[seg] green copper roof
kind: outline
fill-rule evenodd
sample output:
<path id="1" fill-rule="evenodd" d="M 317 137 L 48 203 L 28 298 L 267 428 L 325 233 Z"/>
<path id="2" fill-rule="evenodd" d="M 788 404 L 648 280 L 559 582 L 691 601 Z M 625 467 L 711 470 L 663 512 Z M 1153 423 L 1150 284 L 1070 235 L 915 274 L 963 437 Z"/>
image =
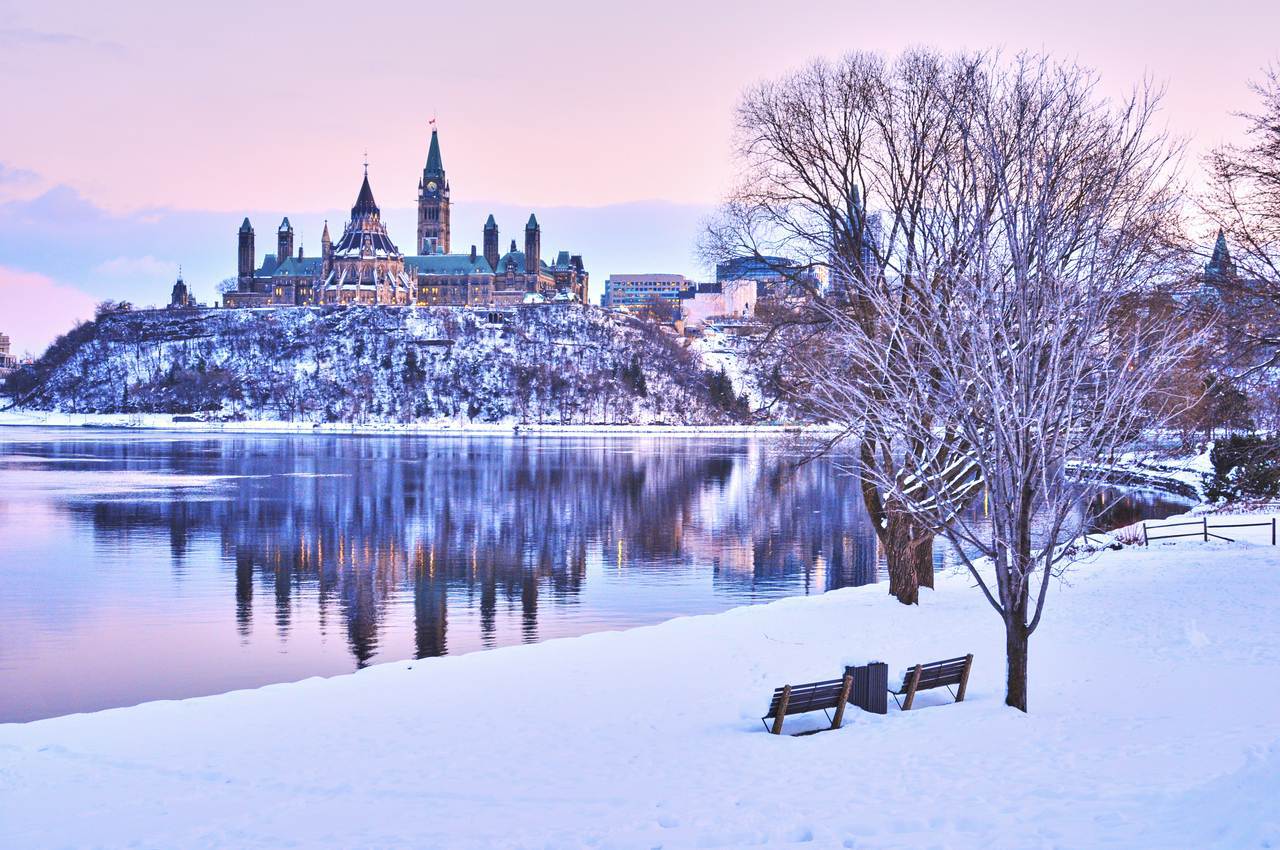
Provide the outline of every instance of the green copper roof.
<path id="1" fill-rule="evenodd" d="M 493 270 L 481 254 L 472 259 L 469 254 L 432 254 L 434 255 L 410 256 L 404 258 L 405 268 L 417 274 L 434 275 L 479 274 L 492 274 Z"/>
<path id="2" fill-rule="evenodd" d="M 1220 278 L 1235 276 L 1235 267 L 1229 251 L 1223 230 L 1219 228 L 1211 258 L 1205 269 L 1206 276 Z"/>
<path id="3" fill-rule="evenodd" d="M 530 217 L 526 226 L 526 229 L 531 230 L 540 228 L 535 215 L 531 213 Z"/>
<path id="4" fill-rule="evenodd" d="M 352 209 L 352 219 L 354 220 L 364 215 L 373 214 L 377 216 L 380 212 L 373 197 L 367 176 L 367 169 L 355 205 Z"/>
<path id="5" fill-rule="evenodd" d="M 443 167 L 437 131 L 433 129 L 430 143 L 429 152 L 425 169 L 425 172 L 431 174 L 443 174 Z"/>
<path id="6" fill-rule="evenodd" d="M 496 222 L 493 215 L 490 213 L 484 227 L 486 230 L 491 229 L 496 229 L 497 227 Z"/>
<path id="7" fill-rule="evenodd" d="M 245 217 L 242 224 L 240 228 L 240 232 L 252 232 L 252 227 L 248 218 Z"/>
<path id="8" fill-rule="evenodd" d="M 278 230 L 282 232 L 293 230 L 287 217 L 285 217 L 282 222 Z"/>

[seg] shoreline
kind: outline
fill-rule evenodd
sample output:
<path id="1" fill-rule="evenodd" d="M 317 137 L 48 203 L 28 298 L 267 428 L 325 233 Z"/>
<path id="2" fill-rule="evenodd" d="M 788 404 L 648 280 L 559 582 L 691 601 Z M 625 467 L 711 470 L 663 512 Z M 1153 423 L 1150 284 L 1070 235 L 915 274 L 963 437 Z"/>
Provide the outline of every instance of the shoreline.
<path id="1" fill-rule="evenodd" d="M 798 424 L 767 424 L 745 425 L 717 424 L 625 424 L 475 423 L 450 420 L 410 423 L 319 423 L 270 420 L 214 421 L 179 418 L 183 414 L 74 414 L 49 411 L 9 410 L 0 412 L 0 427 L 93 428 L 139 431 L 171 431 L 189 433 L 240 433 L 336 435 L 515 436 L 530 434 L 563 435 L 621 435 L 676 436 L 831 435 L 841 432 L 841 427 Z"/>

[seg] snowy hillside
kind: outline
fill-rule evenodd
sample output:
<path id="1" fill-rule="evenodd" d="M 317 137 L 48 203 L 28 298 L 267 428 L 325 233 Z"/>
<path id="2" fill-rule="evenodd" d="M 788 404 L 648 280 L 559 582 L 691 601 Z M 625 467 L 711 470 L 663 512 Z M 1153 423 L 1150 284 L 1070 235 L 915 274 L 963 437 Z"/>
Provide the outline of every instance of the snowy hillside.
<path id="1" fill-rule="evenodd" d="M 534 308 L 517 310 L 492 323 L 487 313 L 451 308 L 349 307 L 248 310 L 156 311 L 116 313 L 77 329 L 42 358 L 33 387 L 21 388 L 22 407 L 76 413 L 185 413 L 202 418 L 358 423 L 457 420 L 469 422 L 722 424 L 746 421 L 750 414 L 723 374 L 705 371 L 694 357 L 653 327 L 593 308 Z"/>

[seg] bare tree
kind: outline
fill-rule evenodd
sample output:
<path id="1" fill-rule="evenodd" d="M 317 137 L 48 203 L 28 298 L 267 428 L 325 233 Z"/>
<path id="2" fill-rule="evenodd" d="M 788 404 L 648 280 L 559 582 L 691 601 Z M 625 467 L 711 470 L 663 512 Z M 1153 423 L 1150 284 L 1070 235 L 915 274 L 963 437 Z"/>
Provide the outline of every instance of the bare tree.
<path id="1" fill-rule="evenodd" d="M 958 156 L 982 57 L 913 50 L 889 64 L 868 53 L 853 53 L 836 62 L 818 61 L 798 73 L 749 90 L 737 113 L 738 146 L 744 174 L 708 233 L 704 252 L 717 260 L 746 256 L 808 296 L 761 307 L 773 327 L 764 344 L 771 385 L 818 418 L 844 426 L 840 439 L 857 439 L 863 498 L 887 560 L 890 593 L 906 605 L 918 602 L 920 585 L 933 587 L 933 528 L 921 524 L 884 482 L 896 480 L 903 467 L 895 454 L 896 434 L 882 430 L 876 408 L 898 400 L 882 397 L 843 347 L 860 339 L 875 340 L 890 361 L 911 355 L 896 345 L 893 329 L 875 309 L 884 302 L 911 298 L 938 254 L 954 254 L 956 246 L 941 236 L 938 200 L 943 183 L 963 176 L 949 171 L 964 163 Z M 958 499 L 972 494 L 973 480 L 955 481 Z"/>
<path id="2" fill-rule="evenodd" d="M 889 452 L 903 468 L 869 467 L 864 473 L 921 524 L 947 536 L 1005 626 L 1007 657 L 1006 704 L 1026 711 L 1029 637 L 1040 624 L 1052 579 L 1078 551 L 1072 544 L 1089 526 L 1090 485 L 1068 475 L 1069 461 L 1107 461 L 1146 427 L 1158 426 L 1171 407 L 1161 395 L 1166 376 L 1198 341 L 1173 311 L 1134 310 L 1145 291 L 1171 268 L 1167 234 L 1178 227 L 1177 148 L 1151 126 L 1160 96 L 1147 85 L 1119 105 L 1096 97 L 1093 75 L 1075 66 L 1024 55 L 1007 64 L 985 59 L 954 112 L 961 116 L 960 142 L 944 165 L 917 238 L 935 248 L 915 251 L 913 274 L 887 274 L 883 282 L 850 275 L 852 294 L 874 318 L 878 333 L 867 334 L 857 322 L 839 318 L 835 352 L 859 380 L 834 382 L 826 391 L 843 404 L 865 409 L 870 429 L 890 439 Z M 978 479 L 986 485 L 985 513 L 969 511 L 969 493 L 954 485 Z"/>
<path id="3" fill-rule="evenodd" d="M 1212 183 L 1204 199 L 1204 210 L 1221 230 L 1212 262 L 1222 262 L 1229 242 L 1233 261 L 1215 271 L 1215 282 L 1228 300 L 1227 309 L 1236 311 L 1222 329 L 1231 331 L 1219 340 L 1219 350 L 1228 356 L 1228 364 L 1237 375 L 1253 376 L 1280 363 L 1280 68 L 1272 67 L 1251 88 L 1260 100 L 1259 111 L 1238 113 L 1246 121 L 1247 141 L 1242 145 L 1225 145 L 1214 150 L 1206 160 Z"/>

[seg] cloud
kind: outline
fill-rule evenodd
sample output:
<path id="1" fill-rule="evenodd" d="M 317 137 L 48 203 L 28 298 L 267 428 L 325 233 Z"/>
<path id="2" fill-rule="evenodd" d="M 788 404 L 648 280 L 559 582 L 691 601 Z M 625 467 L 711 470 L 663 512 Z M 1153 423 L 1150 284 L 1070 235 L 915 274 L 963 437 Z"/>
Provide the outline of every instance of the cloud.
<path id="1" fill-rule="evenodd" d="M 87 49 L 115 54 L 125 53 L 124 46 L 115 42 L 96 40 L 73 33 L 44 31 L 25 28 L 0 28 L 0 48 L 8 50 L 54 48 Z"/>
<path id="2" fill-rule="evenodd" d="M 160 259 L 148 254 L 144 256 L 121 256 L 99 263 L 93 270 L 94 275 L 120 280 L 157 283 L 170 282 L 176 275 L 178 263 L 172 261 Z"/>
<path id="3" fill-rule="evenodd" d="M 38 356 L 54 338 L 70 329 L 77 321 L 91 319 L 98 299 L 72 286 L 58 282 L 41 274 L 23 271 L 0 265 L 0 331 L 11 337 L 13 353 L 20 355 L 28 353 Z"/>
<path id="4" fill-rule="evenodd" d="M 17 200 L 27 200 L 38 195 L 47 189 L 46 183 L 36 172 L 16 167 L 0 162 L 0 203 Z"/>

